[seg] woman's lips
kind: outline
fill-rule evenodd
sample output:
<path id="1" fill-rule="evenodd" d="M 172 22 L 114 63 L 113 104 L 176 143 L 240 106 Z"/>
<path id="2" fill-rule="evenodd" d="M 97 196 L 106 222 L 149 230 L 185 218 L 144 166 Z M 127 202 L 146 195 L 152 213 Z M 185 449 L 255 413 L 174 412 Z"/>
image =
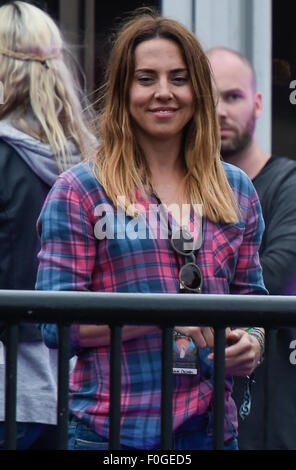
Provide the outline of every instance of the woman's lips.
<path id="1" fill-rule="evenodd" d="M 177 109 L 177 108 L 159 107 L 157 108 L 153 108 L 149 111 L 158 117 L 168 117 L 172 116 L 176 113 Z"/>

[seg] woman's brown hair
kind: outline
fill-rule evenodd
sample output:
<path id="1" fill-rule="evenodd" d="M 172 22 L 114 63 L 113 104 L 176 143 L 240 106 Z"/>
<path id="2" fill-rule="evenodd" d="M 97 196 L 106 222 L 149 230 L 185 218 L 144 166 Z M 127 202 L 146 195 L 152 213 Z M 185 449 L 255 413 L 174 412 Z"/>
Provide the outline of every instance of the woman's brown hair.
<path id="1" fill-rule="evenodd" d="M 178 44 L 182 52 L 189 74 L 195 99 L 195 114 L 184 130 L 183 149 L 184 160 L 187 170 L 185 180 L 187 193 L 192 204 L 202 204 L 203 215 L 215 222 L 225 222 L 234 223 L 238 221 L 238 211 L 235 199 L 222 165 L 219 151 L 220 145 L 219 127 L 212 90 L 210 67 L 206 56 L 199 42 L 193 33 L 177 21 L 162 17 L 150 10 L 134 16 L 121 28 L 114 43 L 107 70 L 103 100 L 104 106 L 98 120 L 101 142 L 95 163 L 95 173 L 113 203 L 117 203 L 117 196 L 125 196 L 126 208 L 131 204 L 136 204 L 136 187 L 145 193 L 145 182 L 150 183 L 150 174 L 143 155 L 133 133 L 133 127 L 129 112 L 129 91 L 134 72 L 134 59 L 136 46 L 144 41 L 156 38 L 163 38 L 171 40 Z"/>

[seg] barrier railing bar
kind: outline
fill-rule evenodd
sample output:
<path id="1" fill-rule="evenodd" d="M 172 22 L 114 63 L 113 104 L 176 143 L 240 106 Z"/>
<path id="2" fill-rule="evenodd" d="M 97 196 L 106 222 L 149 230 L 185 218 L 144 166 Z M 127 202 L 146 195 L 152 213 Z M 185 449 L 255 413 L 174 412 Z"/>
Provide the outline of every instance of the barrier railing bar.
<path id="1" fill-rule="evenodd" d="M 176 324 L 185 325 L 213 325 L 218 329 L 233 325 L 240 326 L 253 325 L 262 326 L 266 329 L 296 326 L 296 296 L 249 296 L 205 295 L 197 296 L 193 294 L 182 296 L 175 294 L 131 294 L 64 292 L 16 291 L 2 291 L 0 293 L 0 321 L 7 321 L 8 315 L 11 328 L 10 334 L 11 338 L 7 347 L 17 352 L 17 343 L 13 333 L 16 323 L 23 321 L 52 323 L 67 322 L 91 323 L 89 322 L 102 323 L 107 317 L 109 325 L 113 326 L 119 322 L 138 324 L 147 324 L 170 325 L 173 317 Z M 11 449 L 15 448 L 16 413 L 14 409 L 14 417 L 10 418 L 10 411 L 6 411 L 6 417 L 7 427 L 5 447 Z M 7 387 L 11 387 L 16 397 L 15 386 L 11 384 L 16 381 L 16 368 L 14 373 L 12 367 L 8 367 L 9 354 L 7 350 L 6 370 L 10 373 L 6 382 L 6 403 L 12 396 Z M 59 413 L 58 420 L 59 428 L 66 421 L 60 442 L 60 448 L 65 448 L 62 439 L 66 442 L 67 414 L 62 410 L 62 420 Z M 220 418 L 216 416 L 221 425 L 215 425 L 217 438 L 214 444 L 215 448 L 221 448 L 221 443 L 218 430 L 222 428 Z M 267 333 L 267 342 L 266 359 L 268 360 L 269 350 L 272 350 L 272 341 Z M 269 426 L 266 421 L 265 441 L 267 445 L 269 440 L 268 431 Z M 70 343 L 64 340 L 60 346 L 62 348 Z M 266 382 L 267 397 L 270 391 Z M 224 398 L 224 388 L 219 399 Z M 214 345 L 218 348 L 216 352 L 219 357 L 219 346 Z M 143 313 L 139 319 L 139 310 Z M 269 364 L 269 375 L 271 369 Z M 217 389 L 217 399 L 219 393 Z M 59 405 L 59 409 L 64 408 Z"/>
<path id="2" fill-rule="evenodd" d="M 173 448 L 172 435 L 172 431 L 173 425 L 172 421 L 173 398 L 173 372 L 172 374 L 173 366 L 172 354 L 173 334 L 173 328 L 162 328 L 162 377 L 161 410 L 161 450 L 170 450 Z"/>
<path id="3" fill-rule="evenodd" d="M 274 406 L 272 389 L 273 391 L 272 374 L 273 368 L 272 359 L 272 355 L 271 353 L 276 351 L 276 330 L 272 329 L 265 329 L 265 360 L 264 383 L 264 426 L 263 430 L 264 434 L 263 437 L 264 441 L 264 449 L 267 450 L 271 449 L 270 435 L 273 427 L 273 423 L 271 421 L 270 411 Z"/>
<path id="4" fill-rule="evenodd" d="M 110 359 L 110 408 L 109 445 L 109 449 L 114 450 L 120 450 L 120 427 L 121 405 L 121 345 L 122 327 L 118 325 L 110 326 L 111 332 Z"/>
<path id="5" fill-rule="evenodd" d="M 215 327 L 214 330 L 214 379 L 213 404 L 213 448 L 216 450 L 224 450 L 224 418 L 225 412 L 224 408 L 225 392 L 225 384 L 224 386 L 225 378 L 225 328 Z"/>
<path id="6" fill-rule="evenodd" d="M 70 325 L 58 324 L 58 386 L 57 409 L 57 421 L 58 425 L 57 432 L 57 450 L 66 450 L 68 447 L 68 430 L 69 408 L 68 402 L 69 376 L 70 345 Z"/>
<path id="7" fill-rule="evenodd" d="M 17 436 L 16 413 L 17 389 L 17 362 L 18 340 L 18 334 L 19 328 L 17 324 L 8 324 L 7 329 L 7 333 L 6 340 L 7 338 L 6 357 L 5 382 L 5 437 L 4 450 L 15 450 L 17 445 L 16 440 Z"/>
<path id="8" fill-rule="evenodd" d="M 254 325 L 270 327 L 296 326 L 296 296 L 223 295 L 205 294 L 200 295 L 188 294 L 184 295 L 172 294 L 104 293 L 85 292 L 21 291 L 14 291 L 0 290 L 0 321 L 7 321 L 8 315 L 11 322 L 32 321 L 51 323 L 58 323 L 63 316 L 63 322 L 83 323 L 96 322 L 113 324 L 124 320 L 124 324 L 170 324 L 173 317 L 175 323 L 186 325 L 221 325 L 221 318 L 223 318 L 223 325 L 228 326 L 234 325 L 239 326 Z M 141 318 L 138 317 L 141 310 Z"/>

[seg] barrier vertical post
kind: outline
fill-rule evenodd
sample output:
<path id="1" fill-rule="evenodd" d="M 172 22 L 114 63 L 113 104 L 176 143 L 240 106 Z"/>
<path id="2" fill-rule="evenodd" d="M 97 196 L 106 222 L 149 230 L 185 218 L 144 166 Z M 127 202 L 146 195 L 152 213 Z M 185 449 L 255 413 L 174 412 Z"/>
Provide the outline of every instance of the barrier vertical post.
<path id="1" fill-rule="evenodd" d="M 68 408 L 69 386 L 69 372 L 70 350 L 70 326 L 66 324 L 60 324 L 58 327 L 58 334 L 59 338 L 58 343 L 58 395 L 57 412 L 58 416 L 57 445 L 57 450 L 66 450 L 68 447 L 68 426 L 69 412 Z"/>
<path id="2" fill-rule="evenodd" d="M 215 334 L 214 353 L 214 391 L 213 395 L 214 405 L 214 411 L 213 422 L 214 426 L 213 431 L 213 448 L 216 450 L 224 450 L 224 425 L 225 403 L 224 405 L 225 397 L 225 387 L 224 383 L 225 379 L 225 328 L 216 327 L 214 330 Z"/>
<path id="3" fill-rule="evenodd" d="M 111 327 L 111 345 L 110 368 L 110 416 L 109 439 L 109 449 L 114 450 L 120 450 L 120 425 L 121 403 L 121 341 L 122 329 L 120 325 L 116 325 Z"/>
<path id="4" fill-rule="evenodd" d="M 17 396 L 17 361 L 18 339 L 18 334 L 19 328 L 17 324 L 9 324 L 7 334 L 6 363 L 5 402 L 5 442 L 4 446 L 5 450 L 16 450 L 16 439 L 17 429 L 16 418 Z"/>
<path id="5" fill-rule="evenodd" d="M 162 383 L 161 406 L 161 449 L 166 450 L 171 450 L 173 445 L 172 440 L 172 406 L 173 384 L 173 362 L 172 358 L 173 346 L 173 328 L 163 328 L 162 337 Z"/>
<path id="6" fill-rule="evenodd" d="M 273 427 L 273 423 L 271 421 L 271 417 L 270 410 L 273 409 L 273 394 L 272 392 L 273 388 L 272 373 L 273 369 L 272 358 L 272 352 L 276 352 L 276 330 L 269 328 L 265 330 L 265 361 L 264 368 L 265 366 L 264 375 L 264 437 L 264 449 L 272 449 L 270 439 L 270 435 L 272 431 Z"/>

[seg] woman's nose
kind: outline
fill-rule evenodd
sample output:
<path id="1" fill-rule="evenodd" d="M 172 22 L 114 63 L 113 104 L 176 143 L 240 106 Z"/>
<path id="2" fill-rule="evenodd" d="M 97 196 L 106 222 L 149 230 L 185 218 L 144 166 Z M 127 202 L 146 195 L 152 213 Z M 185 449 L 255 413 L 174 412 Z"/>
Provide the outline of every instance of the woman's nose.
<path id="1" fill-rule="evenodd" d="M 157 87 L 155 91 L 155 98 L 158 99 L 167 100 L 172 98 L 173 96 L 173 94 L 169 83 L 167 80 L 163 80 L 158 82 Z"/>

